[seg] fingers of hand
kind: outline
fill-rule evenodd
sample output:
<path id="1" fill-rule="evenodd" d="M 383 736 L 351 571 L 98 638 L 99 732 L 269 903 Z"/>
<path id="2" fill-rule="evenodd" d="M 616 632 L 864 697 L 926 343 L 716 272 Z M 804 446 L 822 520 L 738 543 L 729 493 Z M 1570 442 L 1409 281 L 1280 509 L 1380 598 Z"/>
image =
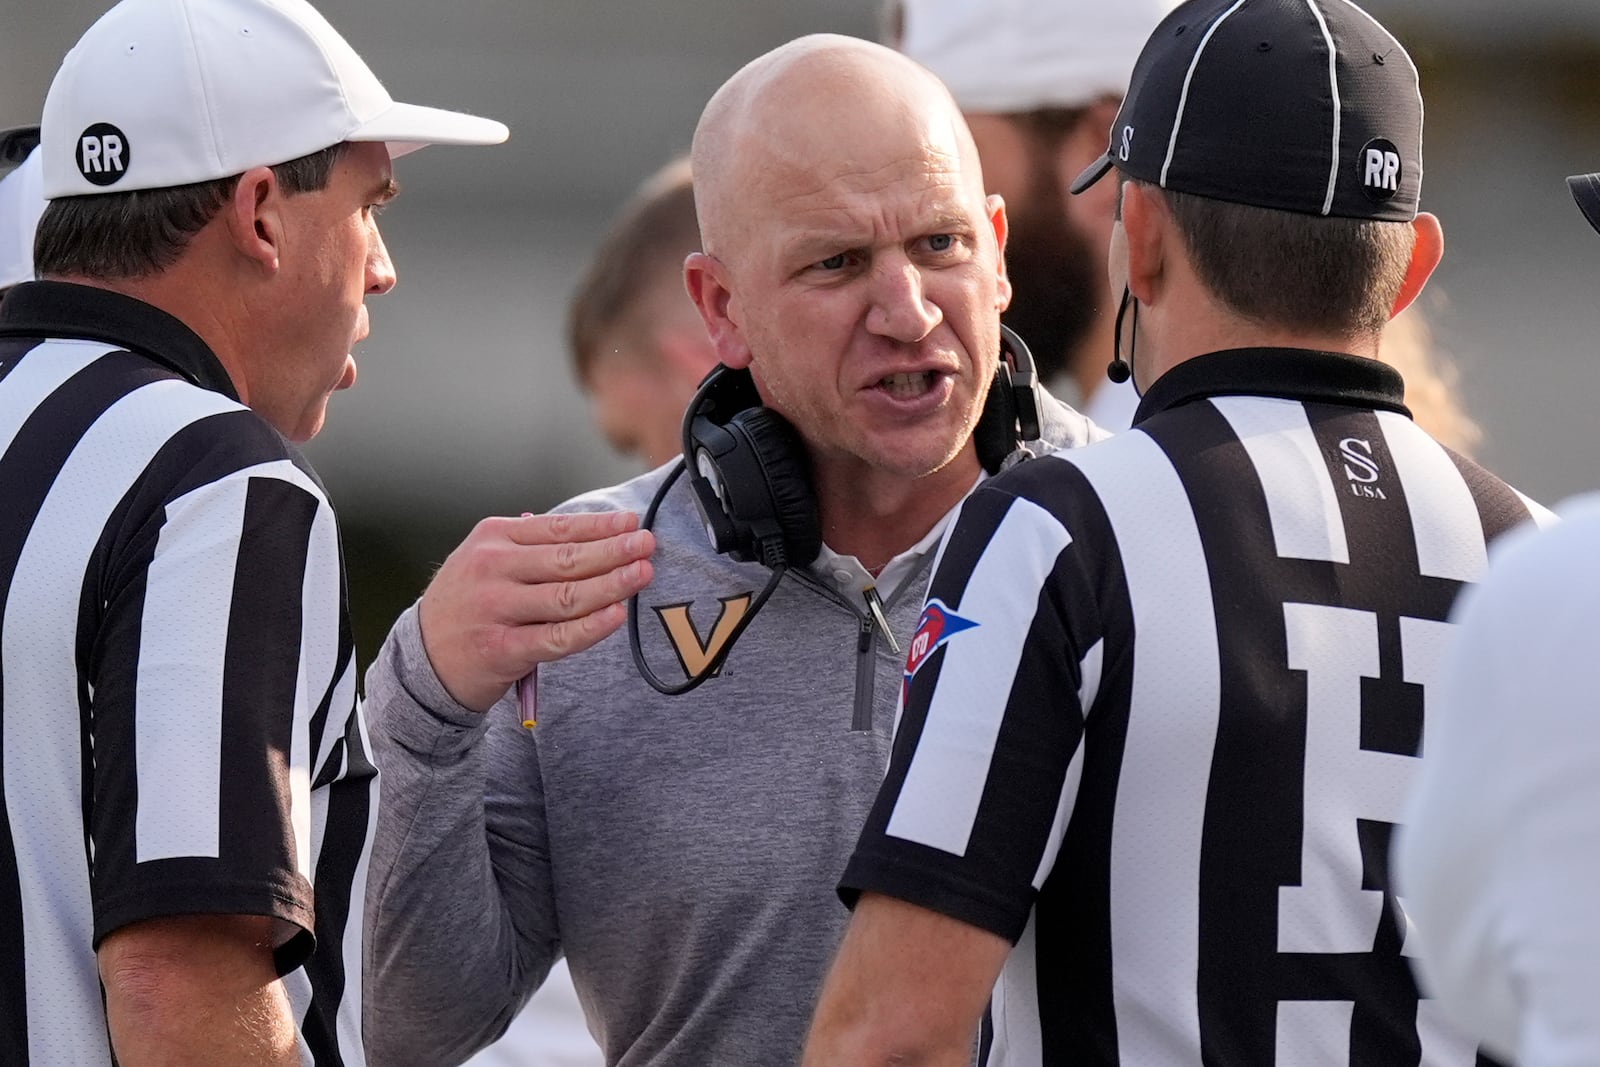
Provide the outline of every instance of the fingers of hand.
<path id="1" fill-rule="evenodd" d="M 522 654 L 526 659 L 539 662 L 550 662 L 586 649 L 614 633 L 626 619 L 626 607 L 619 603 L 612 603 L 589 614 L 566 621 L 527 627 L 518 633 L 516 642 L 523 645 Z"/>
<path id="2" fill-rule="evenodd" d="M 606 572 L 578 579 L 519 585 L 507 593 L 504 617 L 511 625 L 551 623 L 575 620 L 627 599 L 647 584 L 653 572 L 649 561 L 637 560 Z"/>
<path id="3" fill-rule="evenodd" d="M 631 512 L 572 513 L 555 515 L 530 515 L 512 519 L 498 520 L 505 524 L 504 534 L 512 541 L 520 545 L 561 545 L 570 543 L 598 541 L 635 531 L 638 526 L 638 516 Z"/>
<path id="4" fill-rule="evenodd" d="M 479 690 L 490 694 L 489 702 L 536 662 L 546 662 L 589 647 L 615 631 L 627 616 L 622 602 L 646 586 L 654 573 L 648 558 L 655 547 L 653 534 L 637 530 L 637 517 L 628 512 L 483 520 L 441 568 L 422 599 L 423 640 L 441 680 L 460 703 L 477 707 Z M 517 540 L 531 530 L 550 541 Z"/>
<path id="5" fill-rule="evenodd" d="M 588 648 L 616 631 L 626 619 L 625 600 L 648 584 L 653 572 L 650 562 L 639 560 L 600 576 L 581 580 L 527 587 L 528 609 L 523 615 L 536 620 L 507 632 L 504 639 L 507 652 L 515 662 L 549 662 Z"/>
<path id="6" fill-rule="evenodd" d="M 502 562 L 505 576 L 515 581 L 534 585 L 553 582 L 574 581 L 597 577 L 620 569 L 634 562 L 648 559 L 654 548 L 654 537 L 650 532 L 636 532 L 615 535 L 601 540 L 580 541 L 552 544 L 506 546 L 506 557 Z"/>

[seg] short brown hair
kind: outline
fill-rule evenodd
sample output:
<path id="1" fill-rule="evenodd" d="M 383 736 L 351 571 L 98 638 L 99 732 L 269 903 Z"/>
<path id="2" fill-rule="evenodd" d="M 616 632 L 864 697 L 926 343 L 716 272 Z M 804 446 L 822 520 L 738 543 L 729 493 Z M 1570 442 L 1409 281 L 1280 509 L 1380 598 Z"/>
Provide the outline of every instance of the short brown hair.
<path id="1" fill-rule="evenodd" d="M 71 275 L 107 279 L 139 278 L 168 269 L 182 254 L 192 237 L 209 223 L 234 192 L 242 175 L 175 187 L 52 199 L 39 222 L 33 252 L 38 275 Z M 281 188 L 290 195 L 324 189 L 347 146 L 342 143 L 273 167 Z"/>
<path id="2" fill-rule="evenodd" d="M 614 219 L 580 280 L 569 307 L 568 338 L 578 380 L 586 384 L 600 354 L 597 350 L 603 335 L 625 321 L 667 277 L 680 288 L 681 266 L 688 255 L 702 249 L 689 160 L 680 156 L 643 182 Z"/>
<path id="3" fill-rule="evenodd" d="M 1405 278 L 1415 243 L 1415 230 L 1407 223 L 1314 216 L 1233 203 L 1177 192 L 1138 182 L 1167 202 L 1201 281 L 1232 312 L 1258 323 L 1289 329 L 1343 336 L 1377 335 L 1389 321 Z"/>

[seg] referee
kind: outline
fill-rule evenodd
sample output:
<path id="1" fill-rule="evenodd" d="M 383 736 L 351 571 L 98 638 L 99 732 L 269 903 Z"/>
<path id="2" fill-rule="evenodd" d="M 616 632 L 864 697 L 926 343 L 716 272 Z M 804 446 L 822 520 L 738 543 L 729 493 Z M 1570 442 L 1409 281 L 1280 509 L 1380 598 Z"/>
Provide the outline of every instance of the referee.
<path id="1" fill-rule="evenodd" d="M 304 0 L 124 0 L 91 27 L 64 60 L 44 105 L 42 158 L 46 208 L 35 248 L 41 280 L 12 288 L 0 310 L 0 751 L 0 1064 L 361 1064 L 361 889 L 377 791 L 360 718 L 338 530 L 322 486 L 294 445 L 318 432 L 330 393 L 355 381 L 350 348 L 367 334 L 365 296 L 387 292 L 396 279 L 372 212 L 394 193 L 388 144 L 498 143 L 506 128 L 485 119 L 394 103 L 350 47 Z"/>
<path id="2" fill-rule="evenodd" d="M 1132 431 L 1099 445 L 1023 464 L 978 488 L 948 536 L 907 665 L 907 689 L 893 762 L 840 889 L 857 910 L 818 1007 L 806 1064 L 964 1064 L 982 1016 L 982 1051 L 989 1065 L 1464 1065 L 1477 1053 L 1418 992 L 1406 962 L 1408 922 L 1387 878 L 1388 841 L 1419 766 L 1425 719 L 1443 714 L 1435 690 L 1456 593 L 1483 574 L 1488 542 L 1542 509 L 1416 429 L 1402 403 L 1402 379 L 1377 360 L 1381 327 L 1419 293 L 1442 252 L 1438 220 L 1418 212 L 1422 105 L 1414 66 L 1395 38 L 1348 0 L 1189 0 L 1157 27 L 1139 61 L 1104 158 L 1077 181 L 1080 190 L 1115 169 L 1123 186 L 1110 269 L 1128 295 L 1123 347 L 1143 396 Z"/>

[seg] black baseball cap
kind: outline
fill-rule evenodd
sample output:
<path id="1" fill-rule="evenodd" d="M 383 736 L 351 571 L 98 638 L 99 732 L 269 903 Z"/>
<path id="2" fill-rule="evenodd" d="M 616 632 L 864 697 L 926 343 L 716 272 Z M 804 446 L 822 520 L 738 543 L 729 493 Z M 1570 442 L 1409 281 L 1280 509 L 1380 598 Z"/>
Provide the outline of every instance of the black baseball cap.
<path id="1" fill-rule="evenodd" d="M 1567 184 L 1575 200 L 1587 220 L 1594 229 L 1600 232 L 1600 172 L 1567 177 Z"/>
<path id="2" fill-rule="evenodd" d="M 10 166 L 22 163 L 40 143 L 40 127 L 35 125 L 17 127 L 0 131 L 0 166 Z"/>
<path id="3" fill-rule="evenodd" d="M 1422 105 L 1417 70 L 1403 47 L 1381 24 L 1350 0 L 1189 0 L 1170 13 L 1149 38 L 1137 62 L 1105 155 L 1076 179 L 1071 192 L 1081 193 L 1115 166 L 1129 176 L 1179 192 L 1265 208 L 1316 215 L 1403 222 L 1416 218 L 1421 182 Z"/>

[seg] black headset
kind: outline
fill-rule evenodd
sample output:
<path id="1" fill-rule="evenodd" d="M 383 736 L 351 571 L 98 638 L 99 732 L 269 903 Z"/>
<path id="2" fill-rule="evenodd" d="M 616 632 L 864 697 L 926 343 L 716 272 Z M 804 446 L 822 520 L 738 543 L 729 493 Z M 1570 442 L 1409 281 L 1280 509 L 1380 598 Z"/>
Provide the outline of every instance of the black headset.
<path id="1" fill-rule="evenodd" d="M 682 432 L 685 465 L 694 497 L 714 548 L 739 560 L 771 566 L 806 566 L 818 556 L 822 540 L 817 504 L 811 481 L 808 455 L 797 431 L 782 415 L 762 405 L 750 372 L 718 366 L 704 379 L 686 411 Z M 1001 359 L 973 437 L 981 464 L 992 474 L 1020 442 L 1040 438 L 1038 375 L 1029 349 L 1011 329 L 1001 326 Z"/>
<path id="2" fill-rule="evenodd" d="M 740 561 L 761 563 L 774 573 L 716 654 L 697 675 L 679 684 L 663 683 L 645 663 L 639 639 L 637 594 L 629 600 L 629 636 L 635 664 L 644 680 L 663 695 L 678 695 L 691 690 L 716 673 L 746 627 L 753 621 L 789 567 L 806 566 L 816 558 L 822 546 L 820 516 L 811 478 L 808 454 L 797 430 L 783 416 L 763 405 L 750 372 L 717 365 L 700 384 L 685 413 L 682 429 L 683 460 L 662 483 L 644 516 L 641 528 L 650 529 L 662 501 L 681 473 L 687 472 L 694 499 L 714 550 Z M 1001 358 L 973 436 L 981 465 L 993 474 L 1020 443 L 1041 438 L 1039 382 L 1036 367 L 1027 346 L 1011 329 L 1001 325 Z"/>
<path id="3" fill-rule="evenodd" d="M 40 143 L 40 127 L 35 125 L 17 127 L 0 131 L 0 166 L 21 165 Z"/>

